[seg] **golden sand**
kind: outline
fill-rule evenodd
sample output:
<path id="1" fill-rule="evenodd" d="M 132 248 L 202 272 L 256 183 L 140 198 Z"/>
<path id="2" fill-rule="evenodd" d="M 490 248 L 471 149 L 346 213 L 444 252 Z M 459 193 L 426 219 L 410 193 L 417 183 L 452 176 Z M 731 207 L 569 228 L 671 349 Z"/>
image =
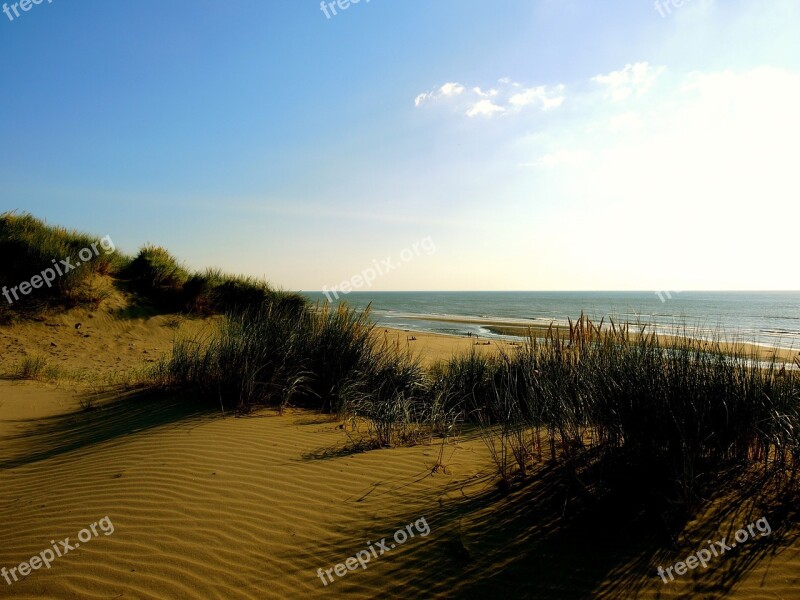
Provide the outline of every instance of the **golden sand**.
<path id="1" fill-rule="evenodd" d="M 146 399 L 131 393 L 103 393 L 92 411 L 82 409 L 88 390 L 67 380 L 54 384 L 0 381 L 0 567 L 11 568 L 65 538 L 108 515 L 115 533 L 99 536 L 10 586 L 0 579 L 0 598 L 178 599 L 351 598 L 799 598 L 800 548 L 795 535 L 773 537 L 774 544 L 732 554 L 665 586 L 654 570 L 685 558 L 699 543 L 691 525 L 676 543 L 640 539 L 630 511 L 599 506 L 571 517 L 580 500 L 567 493 L 545 467 L 534 482 L 509 496 L 498 493 L 492 463 L 483 442 L 468 429 L 442 447 L 439 442 L 359 453 L 347 453 L 348 433 L 331 417 L 303 411 L 264 411 L 245 417 L 225 417 L 194 404 L 191 398 Z M 24 354 L 43 353 L 66 369 L 91 369 L 100 374 L 141 367 L 168 349 L 176 330 L 166 316 L 94 314 L 94 319 L 79 311 L 55 319 L 63 327 L 49 327 L 51 320 L 0 329 L 0 369 L 9 373 Z M 368 546 L 424 516 L 432 533 L 415 537 L 325 587 L 317 576 L 317 568 L 330 569 Z M 472 348 L 473 339 L 389 331 L 430 361 Z M 726 534 L 722 523 L 706 534 L 718 540 Z M 738 526 L 745 517 L 739 513 L 726 518 Z M 204 323 L 183 325 L 195 332 Z M 444 468 L 434 469 L 442 452 Z M 773 522 L 775 530 L 793 525 Z M 494 351 L 495 343 L 477 351 Z"/>
<path id="2" fill-rule="evenodd" d="M 479 354 L 496 353 L 501 350 L 508 352 L 520 347 L 522 342 L 510 341 L 506 339 L 472 338 L 450 335 L 414 332 L 405 330 L 381 329 L 378 334 L 404 349 L 407 349 L 420 358 L 423 364 L 429 366 L 457 355 L 474 351 Z M 750 344 L 728 344 L 719 345 L 725 351 L 731 352 L 736 351 L 769 363 L 774 357 L 778 363 L 792 364 L 794 360 L 800 360 L 800 355 L 793 350 L 767 347 Z M 668 336 L 659 336 L 666 345 L 673 340 Z M 709 342 L 708 347 L 713 347 Z"/>

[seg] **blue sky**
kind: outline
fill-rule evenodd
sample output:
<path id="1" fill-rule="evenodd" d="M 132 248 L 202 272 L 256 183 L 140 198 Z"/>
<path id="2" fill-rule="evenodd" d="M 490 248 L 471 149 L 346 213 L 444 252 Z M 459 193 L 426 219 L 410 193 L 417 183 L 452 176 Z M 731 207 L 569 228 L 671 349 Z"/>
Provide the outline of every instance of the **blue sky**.
<path id="1" fill-rule="evenodd" d="M 437 248 L 376 279 L 374 290 L 799 289 L 796 242 L 798 217 L 797 141 L 800 136 L 800 6 L 796 1 L 686 0 L 681 8 L 663 0 L 660 12 L 651 1 L 507 0 L 496 5 L 469 0 L 363 0 L 327 19 L 316 0 L 132 2 L 45 0 L 12 20 L 0 12 L 0 54 L 4 59 L 0 99 L 0 209 L 29 211 L 52 222 L 111 236 L 119 248 L 132 253 L 145 241 L 164 245 L 194 268 L 214 266 L 264 277 L 287 289 L 317 290 L 335 284 L 429 237 Z"/>

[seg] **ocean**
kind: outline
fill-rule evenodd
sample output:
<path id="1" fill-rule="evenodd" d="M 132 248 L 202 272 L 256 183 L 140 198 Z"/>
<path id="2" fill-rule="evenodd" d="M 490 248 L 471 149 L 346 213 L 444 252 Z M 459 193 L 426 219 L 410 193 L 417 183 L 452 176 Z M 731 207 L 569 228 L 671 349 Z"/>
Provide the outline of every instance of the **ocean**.
<path id="1" fill-rule="evenodd" d="M 672 333 L 685 327 L 688 334 L 697 337 L 710 338 L 718 333 L 727 341 L 751 342 L 769 346 L 800 349 L 800 292 L 651 292 L 353 292 L 339 297 L 353 308 L 363 309 L 371 304 L 371 315 L 378 325 L 414 331 L 463 335 L 470 333 L 486 337 L 514 337 L 496 332 L 495 324 L 526 325 L 565 324 L 568 319 L 576 320 L 582 313 L 595 320 L 649 324 L 659 332 Z M 313 303 L 326 301 L 323 293 L 304 293 Z"/>

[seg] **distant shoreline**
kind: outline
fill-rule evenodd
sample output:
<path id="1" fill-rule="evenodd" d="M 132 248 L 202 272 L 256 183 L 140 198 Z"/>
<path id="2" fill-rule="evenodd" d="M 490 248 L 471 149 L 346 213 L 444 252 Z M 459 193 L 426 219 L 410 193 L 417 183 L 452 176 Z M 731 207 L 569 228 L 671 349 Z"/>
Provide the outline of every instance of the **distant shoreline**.
<path id="1" fill-rule="evenodd" d="M 398 340 L 402 342 L 405 336 L 408 347 L 417 347 L 424 362 L 431 363 L 459 354 L 474 348 L 484 351 L 495 351 L 499 348 L 506 349 L 517 347 L 524 341 L 528 334 L 511 337 L 502 337 L 470 336 L 441 332 L 412 330 L 376 323 L 376 331 L 384 330 L 396 335 Z M 718 345 L 725 353 L 737 351 L 755 355 L 760 361 L 768 361 L 775 358 L 778 362 L 792 364 L 795 359 L 800 357 L 800 349 L 784 348 L 746 342 L 731 342 L 723 341 Z M 447 317 L 435 318 L 424 316 L 424 320 L 448 322 L 479 322 L 488 327 L 486 320 L 460 320 Z M 543 336 L 549 327 L 539 325 L 530 327 L 531 330 Z M 504 326 L 504 321 L 494 319 L 490 325 L 501 330 Z M 658 336 L 667 343 L 679 336 L 664 334 Z M 492 343 L 486 346 L 475 345 L 479 341 Z M 713 340 L 702 340 L 712 344 Z M 413 336 L 416 340 L 409 340 Z"/>
<path id="2" fill-rule="evenodd" d="M 786 350 L 800 350 L 800 292 L 682 292 L 663 302 L 651 292 L 479 292 L 353 292 L 340 300 L 357 310 L 371 309 L 372 317 L 380 326 L 457 335 L 478 335 L 493 339 L 518 339 L 527 337 L 529 328 L 544 332 L 552 324 L 567 327 L 570 319 L 574 322 L 583 313 L 595 322 L 643 324 L 660 335 L 679 335 L 709 341 L 719 337 L 728 342 L 739 342 Z M 305 294 L 311 302 L 324 301 L 324 296 Z"/>
<path id="3" fill-rule="evenodd" d="M 444 322 L 478 324 L 489 330 L 496 335 L 517 338 L 528 338 L 530 331 L 543 334 L 552 326 L 564 328 L 569 326 L 569 321 L 552 320 L 550 324 L 528 320 L 518 319 L 500 319 L 492 317 L 469 317 L 426 315 L 404 315 L 410 319 Z M 738 344 L 762 348 L 782 350 L 788 352 L 796 351 L 800 355 L 800 348 L 787 347 L 746 341 L 724 341 L 723 345 L 734 345 Z M 658 331 L 659 336 L 669 338 L 675 337 L 673 333 Z M 712 341 L 714 339 L 696 336 L 687 336 L 693 339 L 698 339 L 704 341 Z M 642 323 L 650 328 L 659 326 Z M 611 327 L 607 321 L 602 327 Z M 442 335 L 455 335 L 444 333 Z M 630 325 L 636 324 L 630 321 Z"/>

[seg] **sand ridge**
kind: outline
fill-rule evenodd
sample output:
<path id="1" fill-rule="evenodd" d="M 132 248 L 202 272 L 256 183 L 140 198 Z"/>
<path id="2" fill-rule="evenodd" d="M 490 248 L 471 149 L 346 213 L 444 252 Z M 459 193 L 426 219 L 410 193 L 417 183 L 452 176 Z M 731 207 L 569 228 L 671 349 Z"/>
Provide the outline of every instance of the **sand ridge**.
<path id="1" fill-rule="evenodd" d="M 449 485 L 468 483 L 476 472 L 475 464 L 452 463 L 450 474 L 429 474 L 437 456 L 434 447 L 399 448 L 389 454 L 369 453 L 323 459 L 326 446 L 338 447 L 342 437 L 338 424 L 325 417 L 302 412 L 279 416 L 269 411 L 244 418 L 223 418 L 175 404 L 155 415 L 111 402 L 93 413 L 54 415 L 68 443 L 62 444 L 52 427 L 32 427 L 29 449 L 51 446 L 47 455 L 11 453 L 0 472 L 5 527 L 0 542 L 0 565 L 14 565 L 46 547 L 50 537 L 62 538 L 108 514 L 117 530 L 54 564 L 51 570 L 35 572 L 25 580 L 2 590 L 11 597 L 113 597 L 160 598 L 225 597 L 234 598 L 311 597 L 323 588 L 315 569 L 328 568 L 352 555 L 371 538 L 381 538 L 418 517 L 445 495 Z M 386 557 L 363 572 L 338 580 L 330 588 L 370 598 L 391 561 Z M 79 447 L 69 434 L 91 420 L 95 428 L 114 427 L 121 410 L 130 426 Z M 19 440 L 18 435 L 3 436 L 2 451 L 4 458 Z M 414 577 L 424 565 L 408 566 L 408 577 Z M 420 545 L 430 543 L 431 538 L 417 538 Z M 1 386 L 3 395 L 11 391 L 6 383 Z"/>

